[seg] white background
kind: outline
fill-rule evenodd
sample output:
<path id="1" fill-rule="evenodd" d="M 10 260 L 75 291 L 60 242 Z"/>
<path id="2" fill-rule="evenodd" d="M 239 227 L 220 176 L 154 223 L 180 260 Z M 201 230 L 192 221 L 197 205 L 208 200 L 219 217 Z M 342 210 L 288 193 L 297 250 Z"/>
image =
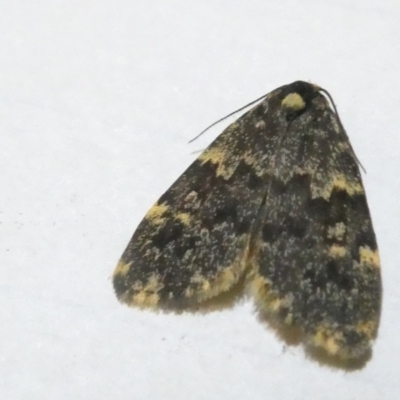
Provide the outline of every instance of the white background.
<path id="1" fill-rule="evenodd" d="M 400 285 L 399 126 L 400 5 L 398 1 L 314 0 L 262 0 L 232 1 L 139 0 L 31 1 L 3 0 L 0 9 L 0 399 L 241 399 L 395 399 L 400 390 Z M 191 153 L 204 148 L 225 126 L 224 122 L 190 146 L 186 142 L 212 122 L 277 87 L 299 79 L 314 82 L 331 92 L 356 152 L 367 171 L 364 180 L 381 254 L 384 294 L 380 333 L 371 359 L 364 368 L 352 372 L 323 365 L 306 357 L 302 346 L 285 347 L 268 326 L 257 320 L 251 299 L 241 301 L 231 308 L 207 314 L 157 314 L 120 306 L 114 295 L 110 278 L 117 261 L 144 213 L 197 156 Z"/>

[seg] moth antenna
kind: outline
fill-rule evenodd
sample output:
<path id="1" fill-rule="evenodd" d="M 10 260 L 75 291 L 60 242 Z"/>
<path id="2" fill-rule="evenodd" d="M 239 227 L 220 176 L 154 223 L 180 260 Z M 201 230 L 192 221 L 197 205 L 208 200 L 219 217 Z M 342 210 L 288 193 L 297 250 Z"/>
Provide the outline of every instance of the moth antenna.
<path id="1" fill-rule="evenodd" d="M 197 139 L 204 133 L 214 126 L 228 118 L 241 111 L 252 105 L 261 100 L 265 98 L 268 94 L 265 94 L 259 98 L 236 110 L 227 115 L 213 123 L 206 128 L 202 131 L 195 137 L 188 142 L 189 143 L 191 143 Z"/>

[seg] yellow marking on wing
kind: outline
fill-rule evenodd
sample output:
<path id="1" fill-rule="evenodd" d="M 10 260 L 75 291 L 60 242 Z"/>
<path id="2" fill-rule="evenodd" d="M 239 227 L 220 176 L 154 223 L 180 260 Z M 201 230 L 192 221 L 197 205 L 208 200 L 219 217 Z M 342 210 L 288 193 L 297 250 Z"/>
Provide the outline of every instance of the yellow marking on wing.
<path id="1" fill-rule="evenodd" d="M 165 203 L 160 204 L 156 203 L 148 212 L 145 217 L 145 218 L 153 223 L 153 224 L 158 225 L 162 223 L 162 222 L 166 219 L 162 217 L 163 215 L 169 208 Z"/>
<path id="2" fill-rule="evenodd" d="M 354 181 L 349 181 L 344 174 L 338 174 L 332 178 L 323 186 L 319 183 L 311 185 L 312 198 L 321 197 L 325 199 L 325 200 L 329 200 L 331 194 L 334 189 L 344 190 L 351 196 L 364 193 L 364 190 L 360 182 Z"/>
<path id="3" fill-rule="evenodd" d="M 156 294 L 150 294 L 143 292 L 139 292 L 133 296 L 132 303 L 139 307 L 148 307 L 153 308 L 157 306 L 159 301 L 159 296 Z"/>
<path id="4" fill-rule="evenodd" d="M 203 293 L 203 294 L 207 295 L 207 291 L 208 293 L 211 289 L 211 285 L 209 281 L 207 280 L 205 280 L 202 282 L 201 289 Z"/>
<path id="5" fill-rule="evenodd" d="M 263 299 L 267 297 L 269 293 L 271 282 L 265 278 L 257 274 L 252 279 L 249 286 L 251 292 L 254 297 L 257 298 Z"/>
<path id="6" fill-rule="evenodd" d="M 191 216 L 187 213 L 179 213 L 174 217 L 177 219 L 183 224 L 187 226 L 190 224 Z"/>
<path id="7" fill-rule="evenodd" d="M 133 262 L 125 263 L 124 261 L 120 260 L 117 265 L 114 271 L 113 275 L 114 277 L 117 275 L 124 277 L 128 272 Z"/>
<path id="8" fill-rule="evenodd" d="M 364 246 L 366 247 L 360 247 L 359 249 L 360 261 L 361 266 L 366 264 L 371 265 L 377 268 L 380 268 L 380 263 L 379 254 L 378 250 L 372 251 L 369 246 Z"/>
<path id="9" fill-rule="evenodd" d="M 359 323 L 356 327 L 356 331 L 365 335 L 371 339 L 375 337 L 377 329 L 377 321 L 364 321 Z"/>
<path id="10" fill-rule="evenodd" d="M 340 223 L 337 223 L 333 226 L 328 227 L 328 231 L 327 236 L 329 239 L 334 238 L 340 241 L 344 239 L 344 236 L 346 232 L 346 227 L 344 223 L 342 222 L 338 222 Z"/>
<path id="11" fill-rule="evenodd" d="M 300 110 L 304 108 L 305 106 L 305 102 L 301 96 L 297 93 L 290 93 L 282 100 L 281 105 L 283 107 L 290 108 L 296 110 Z"/>
<path id="12" fill-rule="evenodd" d="M 238 282 L 246 267 L 246 263 L 248 251 L 247 248 L 231 265 L 220 270 L 215 277 L 210 279 L 203 275 L 198 271 L 195 272 L 190 281 L 190 285 L 184 292 L 186 297 L 195 297 L 197 302 L 207 300 L 229 290 Z"/>
<path id="13" fill-rule="evenodd" d="M 215 279 L 212 283 L 212 289 L 216 293 L 227 291 L 229 289 L 238 281 L 244 269 L 239 264 L 238 267 L 234 265 L 229 267 L 225 268 L 221 271 L 220 271 Z"/>
<path id="14" fill-rule="evenodd" d="M 222 147 L 214 147 L 204 151 L 198 158 L 201 162 L 202 160 L 202 165 L 209 161 L 213 164 L 218 165 L 216 173 L 217 176 L 221 176 L 225 178 L 225 179 L 229 179 L 233 174 L 236 169 L 239 159 L 232 158 L 228 159 L 227 155 L 230 154 Z"/>
<path id="15" fill-rule="evenodd" d="M 347 251 L 346 247 L 343 246 L 333 245 L 329 248 L 329 256 L 336 258 L 344 257 L 346 255 Z"/>
<path id="16" fill-rule="evenodd" d="M 345 175 L 340 174 L 340 175 L 334 177 L 333 183 L 333 187 L 338 189 L 342 189 L 348 192 L 348 194 L 352 195 L 362 193 L 364 192 L 362 185 L 358 182 L 349 182 L 345 176 Z"/>
<path id="17" fill-rule="evenodd" d="M 277 293 L 271 290 L 271 282 L 267 279 L 257 274 L 253 278 L 250 283 L 250 290 L 253 296 L 256 300 L 258 307 L 263 311 L 267 313 L 278 314 L 278 312 L 284 308 L 290 309 L 292 305 L 292 300 L 288 297 L 279 297 Z M 287 316 L 284 321 L 285 324 L 290 325 L 293 323 L 293 315 L 289 312 Z"/>
<path id="18" fill-rule="evenodd" d="M 322 326 L 317 329 L 317 331 L 311 339 L 314 346 L 323 348 L 327 353 L 333 356 L 338 354 L 342 349 L 341 342 L 343 342 L 343 334 L 340 332 L 334 332 L 330 329 L 329 329 L 324 326 Z"/>
<path id="19" fill-rule="evenodd" d="M 269 305 L 268 305 L 271 310 L 271 311 L 276 312 L 278 311 L 283 307 L 284 303 L 283 299 L 279 299 L 277 298 L 270 302 Z"/>
<path id="20" fill-rule="evenodd" d="M 377 322 L 371 321 L 366 321 L 347 327 L 352 332 L 361 334 L 358 343 L 352 343 L 350 338 L 351 336 L 345 336 L 339 325 L 339 327 L 335 325 L 331 326 L 327 324 L 321 324 L 317 329 L 315 334 L 310 338 L 310 342 L 313 346 L 323 348 L 330 356 L 337 356 L 344 360 L 346 359 L 357 358 L 364 354 L 369 348 L 372 340 L 376 335 Z"/>
<path id="21" fill-rule="evenodd" d="M 338 356 L 343 359 L 357 358 L 367 350 L 370 346 L 371 341 L 375 337 L 377 328 L 377 321 L 371 321 L 362 321 L 350 328 L 361 335 L 359 343 L 355 344 L 346 342 L 350 340 L 344 336 L 343 332 L 336 327 L 331 327 L 326 324 L 321 324 L 317 329 L 315 334 L 309 339 L 314 346 L 324 349 L 329 354 L 333 356 Z"/>
<path id="22" fill-rule="evenodd" d="M 132 303 L 137 306 L 142 307 L 156 307 L 159 301 L 159 297 L 158 292 L 165 286 L 161 280 L 158 274 L 151 275 L 146 284 L 143 288 L 132 296 Z"/>
<path id="23" fill-rule="evenodd" d="M 205 162 L 209 161 L 214 164 L 220 164 L 224 162 L 226 157 L 226 152 L 222 149 L 218 147 L 214 147 L 204 151 L 198 158 L 198 159 L 202 161 L 202 164 L 207 163 Z"/>

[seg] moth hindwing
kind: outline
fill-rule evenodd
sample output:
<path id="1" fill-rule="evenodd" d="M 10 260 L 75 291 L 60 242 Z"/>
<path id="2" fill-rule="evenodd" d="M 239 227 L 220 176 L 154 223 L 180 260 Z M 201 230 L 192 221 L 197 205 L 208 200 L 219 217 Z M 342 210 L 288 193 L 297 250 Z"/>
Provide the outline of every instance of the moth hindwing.
<path id="1" fill-rule="evenodd" d="M 120 301 L 133 306 L 159 308 L 180 308 L 200 303 L 230 289 L 245 275 L 261 312 L 276 316 L 283 323 L 300 327 L 307 344 L 344 359 L 359 358 L 369 351 L 378 329 L 381 299 L 381 285 L 379 255 L 357 161 L 341 122 L 318 86 L 300 81 L 275 89 L 260 103 L 228 127 L 193 163 L 148 212 L 132 237 L 114 273 L 114 289 Z"/>

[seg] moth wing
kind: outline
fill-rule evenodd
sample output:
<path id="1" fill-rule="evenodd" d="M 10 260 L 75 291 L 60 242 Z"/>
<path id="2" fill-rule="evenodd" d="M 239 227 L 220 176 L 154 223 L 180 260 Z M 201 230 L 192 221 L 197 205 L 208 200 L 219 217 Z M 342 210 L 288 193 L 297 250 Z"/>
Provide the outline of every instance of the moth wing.
<path id="1" fill-rule="evenodd" d="M 302 327 L 310 344 L 342 358 L 355 358 L 367 352 L 377 332 L 381 300 L 381 282 L 378 250 L 358 165 L 344 130 L 324 97 L 320 94 L 302 114 L 291 122 L 280 146 L 275 163 L 274 173 L 270 180 L 262 215 L 262 226 L 254 239 L 253 264 L 254 270 L 253 289 L 259 305 L 265 311 L 276 315 L 287 324 L 295 324 Z"/>
<path id="2" fill-rule="evenodd" d="M 268 136 L 262 119 L 268 107 L 265 101 L 247 113 L 250 119 L 245 115 L 226 129 L 193 163 L 149 211 L 138 227 L 121 258 L 113 277 L 115 291 L 119 300 L 130 305 L 145 307 L 182 307 L 205 300 L 231 288 L 239 279 L 246 268 L 250 233 L 260 207 L 265 189 L 263 182 L 262 158 L 272 152 L 271 141 L 272 134 Z"/>

